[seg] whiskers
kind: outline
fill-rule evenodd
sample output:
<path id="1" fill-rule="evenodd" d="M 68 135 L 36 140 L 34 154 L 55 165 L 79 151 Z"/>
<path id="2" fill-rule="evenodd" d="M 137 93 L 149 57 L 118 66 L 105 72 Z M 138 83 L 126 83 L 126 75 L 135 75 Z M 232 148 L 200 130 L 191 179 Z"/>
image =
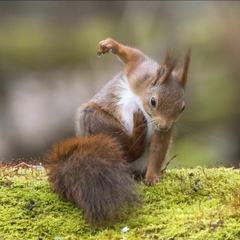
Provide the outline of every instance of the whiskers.
<path id="1" fill-rule="evenodd" d="M 174 123 L 175 128 L 175 132 L 176 130 L 178 134 L 179 133 L 183 135 L 187 134 L 191 133 L 190 134 L 194 132 L 196 129 L 192 127 L 190 127 L 181 123 L 177 122 Z"/>
<path id="2" fill-rule="evenodd" d="M 153 127 L 157 124 L 156 123 L 154 119 L 150 119 L 152 120 L 148 121 L 147 125 L 148 123 L 148 126 Z"/>
<path id="3" fill-rule="evenodd" d="M 177 122 L 173 125 L 177 126 L 175 128 L 177 132 L 177 134 L 181 134 L 182 136 L 189 135 L 195 135 L 199 138 L 202 138 L 204 140 L 208 139 L 215 140 L 221 140 L 221 138 L 220 138 L 215 135 L 213 135 L 206 132 L 208 131 L 203 131 L 200 129 L 196 127 L 192 127 L 188 125 Z"/>

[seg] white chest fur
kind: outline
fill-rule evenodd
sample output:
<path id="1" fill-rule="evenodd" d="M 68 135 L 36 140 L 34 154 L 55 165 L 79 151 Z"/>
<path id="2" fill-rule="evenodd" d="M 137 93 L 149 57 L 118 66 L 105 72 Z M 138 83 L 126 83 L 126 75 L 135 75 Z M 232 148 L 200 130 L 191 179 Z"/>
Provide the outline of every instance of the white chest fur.
<path id="1" fill-rule="evenodd" d="M 137 111 L 139 108 L 137 101 L 138 96 L 135 95 L 132 91 L 129 86 L 127 77 L 126 76 L 122 76 L 119 83 L 119 91 L 118 96 L 120 100 L 118 103 L 118 104 L 121 109 L 121 118 L 122 122 L 126 129 L 129 134 L 132 134 L 133 126 L 133 113 Z"/>
<path id="2" fill-rule="evenodd" d="M 147 165 L 148 156 L 150 143 L 153 130 L 150 117 L 149 116 L 145 111 L 142 106 L 140 98 L 133 92 L 129 86 L 127 77 L 126 76 L 122 76 L 119 80 L 119 89 L 118 96 L 120 100 L 118 104 L 121 109 L 121 118 L 122 122 L 126 129 L 129 134 L 132 134 L 133 128 L 133 113 L 139 109 L 141 109 L 145 116 L 147 120 L 147 129 L 146 146 L 144 154 L 138 159 L 131 164 L 132 170 L 137 171 L 143 171 L 146 169 Z"/>

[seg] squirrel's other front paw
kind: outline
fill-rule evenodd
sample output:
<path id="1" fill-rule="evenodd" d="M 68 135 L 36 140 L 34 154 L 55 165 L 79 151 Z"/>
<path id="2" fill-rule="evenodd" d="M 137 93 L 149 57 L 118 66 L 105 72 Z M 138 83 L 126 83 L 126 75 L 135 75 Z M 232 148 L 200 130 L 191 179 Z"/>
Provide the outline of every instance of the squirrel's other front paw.
<path id="1" fill-rule="evenodd" d="M 108 39 L 103 40 L 100 42 L 99 43 L 99 49 L 97 53 L 98 56 L 100 56 L 107 53 L 111 50 L 113 54 L 116 54 L 117 52 L 117 45 L 118 43 L 114 40 L 110 38 L 106 38 Z"/>
<path id="2" fill-rule="evenodd" d="M 151 177 L 146 177 L 143 182 L 144 182 L 144 184 L 148 186 L 152 186 L 159 182 L 159 177 L 155 176 L 149 176 Z"/>

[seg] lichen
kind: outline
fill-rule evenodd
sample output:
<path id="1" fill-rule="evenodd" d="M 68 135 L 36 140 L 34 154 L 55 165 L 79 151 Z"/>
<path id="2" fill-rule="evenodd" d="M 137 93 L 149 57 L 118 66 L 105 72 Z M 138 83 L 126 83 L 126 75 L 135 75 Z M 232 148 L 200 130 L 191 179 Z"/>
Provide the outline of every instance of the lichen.
<path id="1" fill-rule="evenodd" d="M 25 169 L 12 167 L 7 169 L 0 169 L 0 210 L 1 214 L 0 229 L 0 239 L 6 240 L 11 239 L 41 239 L 70 240 L 81 239 L 126 239 L 130 240 L 143 239 L 232 239 L 240 239 L 240 171 L 235 169 L 222 167 L 216 168 L 209 168 L 199 167 L 191 169 L 173 169 L 165 171 L 159 184 L 152 187 L 148 187 L 139 182 L 139 190 L 142 197 L 142 202 L 137 204 L 135 208 L 130 211 L 128 216 L 110 227 L 93 228 L 84 222 L 81 209 L 77 208 L 70 203 L 61 199 L 51 191 L 47 179 L 45 169 Z M 120 232 L 126 225 L 129 229 L 124 233 Z"/>

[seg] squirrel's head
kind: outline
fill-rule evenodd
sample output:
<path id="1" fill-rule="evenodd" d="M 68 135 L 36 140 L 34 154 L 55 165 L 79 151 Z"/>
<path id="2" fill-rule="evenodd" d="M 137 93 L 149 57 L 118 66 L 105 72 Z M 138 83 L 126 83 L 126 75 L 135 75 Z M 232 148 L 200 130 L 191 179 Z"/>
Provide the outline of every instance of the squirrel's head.
<path id="1" fill-rule="evenodd" d="M 177 66 L 178 57 L 174 57 L 172 52 L 168 51 L 163 61 L 158 68 L 155 74 L 149 78 L 150 82 L 147 87 L 144 97 L 145 98 L 141 100 L 145 111 L 150 116 L 155 128 L 162 131 L 168 131 L 178 119 L 185 108 L 184 93 L 185 86 L 187 81 L 189 64 L 191 55 L 191 50 L 189 49 L 186 54 L 182 68 L 177 71 L 173 70 Z"/>

